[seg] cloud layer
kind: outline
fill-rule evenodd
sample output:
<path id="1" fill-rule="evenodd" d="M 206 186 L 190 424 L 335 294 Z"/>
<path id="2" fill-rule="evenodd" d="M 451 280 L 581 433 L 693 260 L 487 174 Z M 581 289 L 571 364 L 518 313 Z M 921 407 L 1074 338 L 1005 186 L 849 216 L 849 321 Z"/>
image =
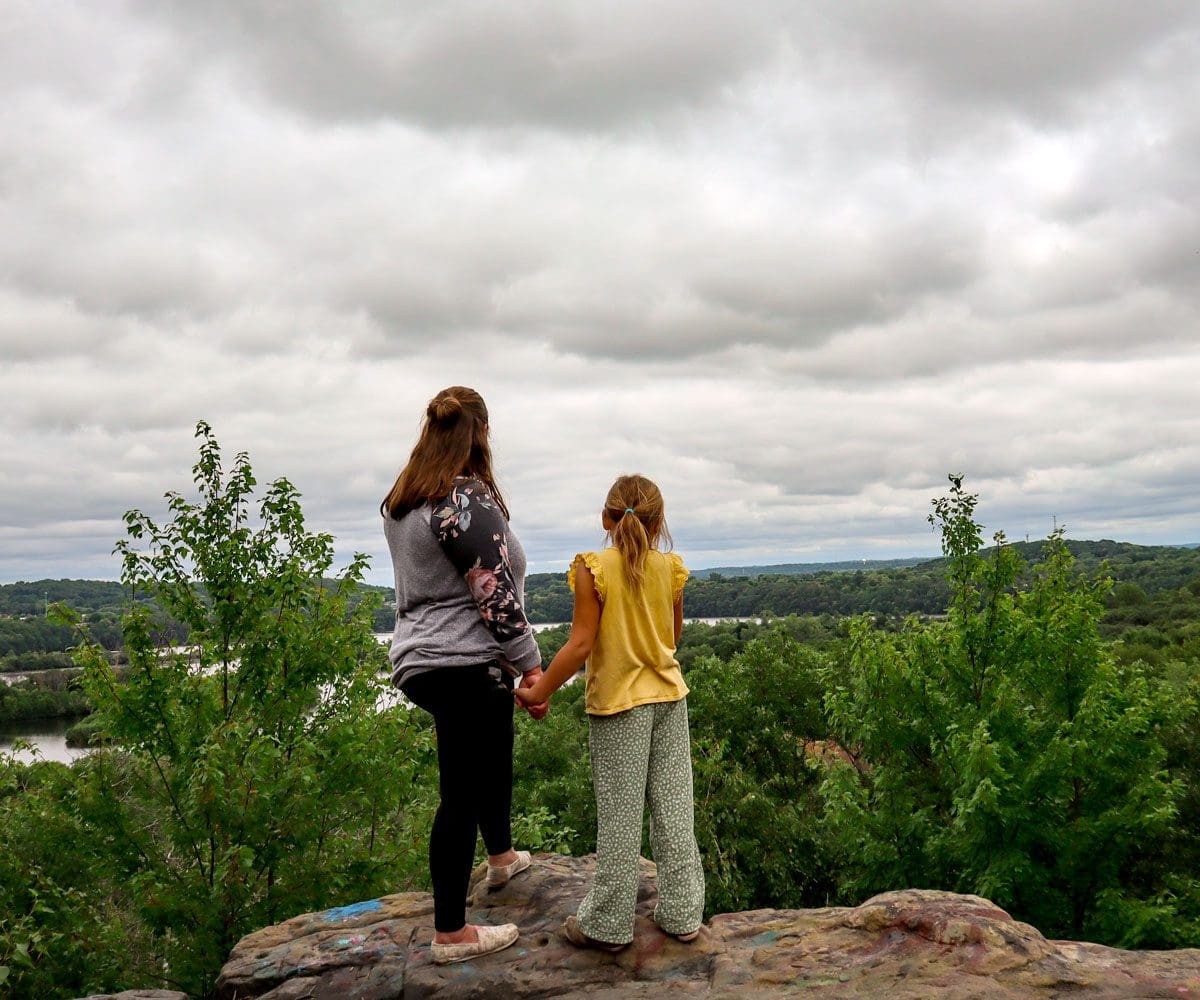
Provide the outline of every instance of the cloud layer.
<path id="1" fill-rule="evenodd" d="M 678 545 L 694 565 L 912 554 L 936 549 L 923 517 L 949 472 L 966 472 L 988 526 L 1038 538 L 1057 515 L 1077 537 L 1199 541 L 1200 433 L 1194 386 L 1200 383 L 1200 12 L 1188 2 L 868 4 L 560 3 L 355 4 L 238 2 L 92 5 L 26 0 L 0 13 L 0 381 L 4 492 L 0 499 L 0 579 L 117 574 L 109 553 L 127 507 L 158 508 L 163 491 L 187 486 L 195 420 L 208 419 L 228 451 L 249 450 L 262 479 L 285 474 L 302 489 L 312 524 L 374 557 L 374 580 L 390 576 L 374 509 L 412 445 L 425 400 L 446 383 L 475 384 L 490 402 L 502 480 L 534 569 L 552 569 L 598 541 L 595 511 L 613 475 L 638 469 L 661 481 Z"/>

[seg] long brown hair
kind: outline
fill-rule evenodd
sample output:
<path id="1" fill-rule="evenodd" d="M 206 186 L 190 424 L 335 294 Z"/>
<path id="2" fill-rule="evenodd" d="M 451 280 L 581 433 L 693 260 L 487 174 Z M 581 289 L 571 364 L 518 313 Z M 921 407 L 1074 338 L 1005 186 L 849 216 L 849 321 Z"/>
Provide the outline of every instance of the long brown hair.
<path id="1" fill-rule="evenodd" d="M 669 551 L 672 541 L 666 522 L 662 495 L 657 485 L 643 475 L 621 475 L 610 488 L 604 504 L 604 511 L 613 526 L 608 533 L 612 544 L 620 551 L 624 559 L 627 576 L 634 590 L 641 589 L 646 554 L 664 540 Z"/>
<path id="2" fill-rule="evenodd" d="M 452 386 L 438 392 L 428 404 L 420 435 L 407 463 L 381 505 L 381 514 L 398 519 L 408 512 L 449 493 L 457 476 L 468 475 L 480 480 L 489 490 L 507 520 L 508 510 L 495 483 L 488 433 L 488 413 L 482 397 L 473 388 Z"/>

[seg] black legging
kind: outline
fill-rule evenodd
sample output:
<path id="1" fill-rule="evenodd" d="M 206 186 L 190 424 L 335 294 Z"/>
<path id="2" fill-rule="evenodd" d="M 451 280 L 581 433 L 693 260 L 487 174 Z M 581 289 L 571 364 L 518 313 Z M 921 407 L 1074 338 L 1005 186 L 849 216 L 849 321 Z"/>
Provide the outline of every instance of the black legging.
<path id="1" fill-rule="evenodd" d="M 440 800 L 430 839 L 429 857 L 435 907 L 435 930 L 454 933 L 465 925 L 467 894 L 478 828 L 489 855 L 503 854 L 512 847 L 510 821 L 512 790 L 513 711 L 512 681 L 485 665 L 439 668 L 417 676 L 403 684 L 404 695 L 434 716 L 438 747 Z"/>

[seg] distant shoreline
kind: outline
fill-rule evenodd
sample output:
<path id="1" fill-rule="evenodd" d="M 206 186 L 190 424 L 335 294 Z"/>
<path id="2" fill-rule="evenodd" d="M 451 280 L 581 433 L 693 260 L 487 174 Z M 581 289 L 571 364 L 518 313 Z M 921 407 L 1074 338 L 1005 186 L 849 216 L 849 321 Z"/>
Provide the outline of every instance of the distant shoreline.
<path id="1" fill-rule="evenodd" d="M 820 573 L 866 571 L 906 568 L 941 559 L 939 554 L 881 559 L 851 559 L 821 562 L 807 562 L 690 567 L 692 577 L 705 580 L 715 573 L 726 577 L 751 577 L 773 575 L 815 575 Z M 0 580 L 0 591 L 24 587 L 34 591 L 39 605 L 45 597 L 47 603 L 54 603 L 53 585 L 94 584 L 121 585 L 116 579 L 60 577 L 29 580 L 24 578 Z M 1121 542 L 1115 543 L 1150 550 L 1178 549 L 1189 550 L 1200 549 L 1200 542 L 1147 545 L 1140 543 Z M 565 561 L 560 569 L 528 572 L 527 577 L 559 576 L 567 569 Z M 1108 539 L 1086 539 L 1066 538 L 1068 544 L 1113 543 Z M 391 590 L 391 585 L 384 583 L 364 583 L 365 589 L 379 591 Z M 44 595 L 42 590 L 48 586 L 52 593 Z M 1019 543 L 1019 539 L 1011 538 L 1008 543 Z"/>

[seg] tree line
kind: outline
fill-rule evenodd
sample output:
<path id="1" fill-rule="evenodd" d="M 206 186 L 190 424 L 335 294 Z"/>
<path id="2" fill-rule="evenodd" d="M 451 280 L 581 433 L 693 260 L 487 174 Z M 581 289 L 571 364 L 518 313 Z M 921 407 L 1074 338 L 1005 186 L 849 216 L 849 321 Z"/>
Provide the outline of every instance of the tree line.
<path id="1" fill-rule="evenodd" d="M 764 573 L 751 566 L 745 575 L 729 575 L 707 570 L 690 578 L 684 591 L 688 617 L 782 616 L 940 614 L 949 599 L 945 559 L 930 559 L 913 565 L 887 566 L 883 560 L 866 569 L 830 570 L 815 572 Z M 69 647 L 70 631 L 46 622 L 42 614 L 46 595 L 50 604 L 62 603 L 88 616 L 97 640 L 114 650 L 120 643 L 117 616 L 130 598 L 145 599 L 119 582 L 75 580 L 44 580 L 0 586 L 0 654 L 61 651 Z M 1063 540 L 1082 571 L 1106 573 L 1118 585 L 1129 585 L 1147 596 L 1176 589 L 1200 577 L 1200 548 L 1143 545 L 1107 540 Z M 570 621 L 574 604 L 563 573 L 539 573 L 526 576 L 526 612 L 535 625 Z M 365 600 L 371 604 L 374 631 L 392 631 L 394 607 L 390 588 L 360 583 L 350 599 L 352 608 Z M 1042 542 L 1016 542 L 1007 544 L 1026 564 L 1036 561 Z M 187 630 L 179 623 L 161 619 L 159 624 L 182 642 Z"/>
<path id="2" fill-rule="evenodd" d="M 951 594 L 945 559 L 934 559 L 909 567 L 846 571 L 827 571 L 804 575 L 764 575 L 729 577 L 718 574 L 689 579 L 685 588 L 685 613 L 690 617 L 723 617 L 807 615 L 847 616 L 868 613 L 885 615 L 938 614 L 944 611 Z M 1062 540 L 1082 572 L 1103 572 L 1119 584 L 1127 584 L 1148 595 L 1174 590 L 1200 577 L 1200 549 L 1136 545 L 1129 542 Z M 531 574 L 526 580 L 526 603 L 531 622 L 570 621 L 573 604 L 564 574 Z M 1043 542 L 1005 543 L 1027 566 L 1036 560 Z"/>

